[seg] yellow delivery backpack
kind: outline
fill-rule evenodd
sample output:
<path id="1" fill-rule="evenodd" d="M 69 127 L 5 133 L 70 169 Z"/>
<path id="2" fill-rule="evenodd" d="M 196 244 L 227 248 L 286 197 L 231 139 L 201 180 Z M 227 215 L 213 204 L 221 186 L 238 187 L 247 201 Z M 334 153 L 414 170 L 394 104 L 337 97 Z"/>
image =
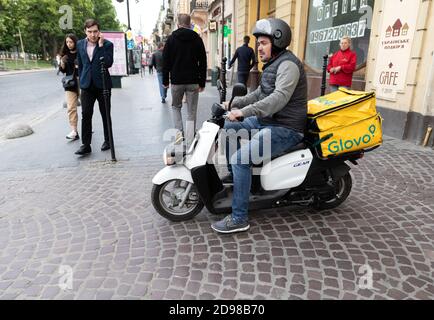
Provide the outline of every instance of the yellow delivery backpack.
<path id="1" fill-rule="evenodd" d="M 320 155 L 325 158 L 344 154 L 361 150 L 369 150 L 382 144 L 382 119 L 376 108 L 375 92 L 364 92 L 344 89 L 340 87 L 338 91 L 317 98 L 308 102 L 308 127 L 309 135 L 317 145 Z"/>

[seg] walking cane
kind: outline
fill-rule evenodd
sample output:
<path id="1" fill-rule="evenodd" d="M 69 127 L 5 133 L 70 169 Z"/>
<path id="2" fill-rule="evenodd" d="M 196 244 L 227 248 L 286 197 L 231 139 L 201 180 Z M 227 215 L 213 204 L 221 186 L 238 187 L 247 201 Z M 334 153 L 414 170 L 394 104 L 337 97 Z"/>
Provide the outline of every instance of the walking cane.
<path id="1" fill-rule="evenodd" d="M 109 140 L 111 153 L 112 161 L 117 161 L 115 155 L 115 149 L 113 139 L 112 125 L 111 120 L 110 109 L 110 92 L 107 88 L 107 84 L 106 79 L 107 70 L 105 64 L 104 57 L 100 57 L 101 72 L 102 76 L 103 88 L 103 94 L 106 113 L 106 117 L 107 125 L 109 133 Z"/>
<path id="2" fill-rule="evenodd" d="M 322 80 L 321 92 L 321 96 L 323 96 L 325 95 L 326 87 L 327 67 L 328 61 L 328 55 L 324 55 L 323 58 L 324 62 L 323 60 Z"/>

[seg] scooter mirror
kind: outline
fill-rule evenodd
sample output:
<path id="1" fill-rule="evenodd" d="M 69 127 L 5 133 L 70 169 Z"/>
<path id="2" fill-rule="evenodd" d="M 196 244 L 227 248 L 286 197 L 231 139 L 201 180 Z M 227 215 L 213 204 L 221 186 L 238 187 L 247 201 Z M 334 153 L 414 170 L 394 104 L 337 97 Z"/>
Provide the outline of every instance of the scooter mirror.
<path id="1" fill-rule="evenodd" d="M 236 83 L 233 88 L 232 93 L 232 97 L 229 103 L 228 110 L 229 111 L 231 111 L 232 101 L 233 103 L 234 98 L 240 96 L 245 96 L 247 93 L 247 88 L 244 84 L 240 83 Z"/>
<path id="2" fill-rule="evenodd" d="M 247 88 L 244 84 L 240 83 L 236 83 L 233 88 L 232 93 L 232 98 L 240 96 L 245 96 L 247 93 Z"/>

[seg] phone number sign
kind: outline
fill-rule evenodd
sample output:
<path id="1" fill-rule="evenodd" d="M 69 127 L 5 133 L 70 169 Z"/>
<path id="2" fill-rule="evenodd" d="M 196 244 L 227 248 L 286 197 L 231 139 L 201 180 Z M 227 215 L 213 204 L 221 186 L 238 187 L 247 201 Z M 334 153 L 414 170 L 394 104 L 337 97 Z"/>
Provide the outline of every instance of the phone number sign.
<path id="1" fill-rule="evenodd" d="M 321 71 L 323 62 L 322 57 L 327 54 L 334 53 L 340 49 L 339 44 L 342 37 L 349 36 L 352 40 L 352 47 L 357 55 L 357 65 L 359 66 L 366 62 L 371 31 L 372 14 L 374 5 L 374 0 L 310 0 L 308 27 L 305 61 L 307 65 L 316 70 Z"/>

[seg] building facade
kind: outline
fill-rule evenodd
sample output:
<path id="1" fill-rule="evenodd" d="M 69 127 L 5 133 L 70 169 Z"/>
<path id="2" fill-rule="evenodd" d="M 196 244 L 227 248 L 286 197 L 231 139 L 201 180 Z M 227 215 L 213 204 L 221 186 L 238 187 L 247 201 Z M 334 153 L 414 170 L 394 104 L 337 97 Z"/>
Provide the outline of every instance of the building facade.
<path id="1" fill-rule="evenodd" d="M 322 69 L 324 64 L 324 56 L 329 56 L 339 49 L 339 42 L 342 36 L 348 35 L 352 38 L 353 48 L 357 55 L 357 67 L 353 79 L 353 89 L 375 91 L 377 98 L 377 106 L 384 119 L 384 134 L 421 144 L 425 137 L 429 127 L 434 127 L 434 0 L 236 0 L 224 0 L 224 14 L 222 0 L 191 0 L 188 4 L 193 23 L 197 25 L 206 47 L 208 58 L 208 67 L 210 71 L 220 66 L 223 55 L 230 59 L 236 48 L 242 44 L 244 35 L 251 35 L 250 47 L 255 48 L 256 40 L 252 35 L 252 30 L 257 20 L 272 17 L 283 19 L 291 26 L 293 39 L 289 48 L 303 61 L 307 73 L 309 88 L 309 98 L 318 97 L 321 92 Z M 167 1 L 178 4 L 174 8 L 186 8 L 180 1 Z M 429 146 L 434 145 L 434 136 L 427 141 Z M 222 29 L 222 16 L 225 20 L 226 32 Z M 259 73 L 263 69 L 260 62 L 258 66 Z"/>
<path id="2" fill-rule="evenodd" d="M 325 55 L 329 55 L 339 50 L 339 40 L 344 35 L 349 35 L 353 42 L 353 49 L 357 54 L 357 68 L 353 78 L 353 90 L 376 90 L 378 108 L 384 119 L 384 130 L 387 135 L 412 141 L 420 145 L 426 136 L 428 128 L 434 126 L 434 49 L 434 5 L 432 0 L 254 0 L 238 0 L 236 7 L 236 45 L 240 45 L 245 34 L 251 35 L 255 22 L 259 19 L 273 17 L 285 20 L 292 27 L 293 39 L 290 48 L 304 63 L 309 83 L 309 98 L 319 97 L 321 90 L 321 73 Z M 432 135 L 427 145 L 432 146 L 434 142 Z M 254 46 L 254 37 L 250 46 Z"/>

